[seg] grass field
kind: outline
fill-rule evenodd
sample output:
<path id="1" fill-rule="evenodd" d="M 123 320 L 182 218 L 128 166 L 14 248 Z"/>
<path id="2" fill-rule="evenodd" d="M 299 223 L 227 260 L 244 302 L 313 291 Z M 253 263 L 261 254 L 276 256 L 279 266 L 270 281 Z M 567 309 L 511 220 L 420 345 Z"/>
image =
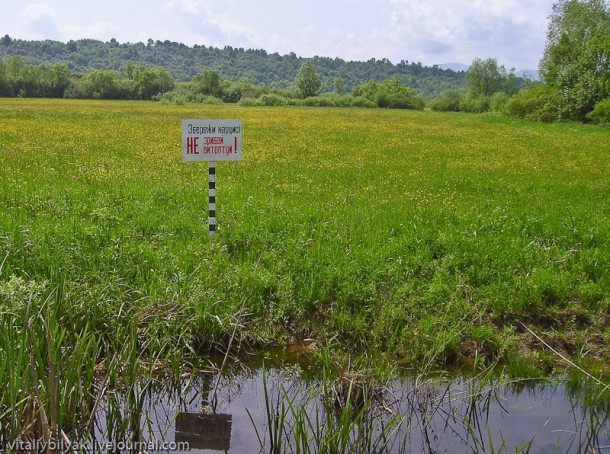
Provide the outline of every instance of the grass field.
<path id="1" fill-rule="evenodd" d="M 523 322 L 565 335 L 582 333 L 584 341 L 609 344 L 607 317 L 610 307 L 609 238 L 610 130 L 576 124 L 534 124 L 501 117 L 381 110 L 281 108 L 243 108 L 231 106 L 176 106 L 148 103 L 4 100 L 0 102 L 0 151 L 2 158 L 0 193 L 0 293 L 4 310 L 17 308 L 31 295 L 42 298 L 59 285 L 70 326 L 93 326 L 109 335 L 120 325 L 134 322 L 145 337 L 168 338 L 199 348 L 229 337 L 244 299 L 241 335 L 253 340 L 325 339 L 335 335 L 344 346 L 391 352 L 409 361 L 436 354 L 451 357 L 462 349 L 494 354 Z M 220 234 L 211 240 L 207 233 L 207 164 L 181 162 L 181 122 L 182 118 L 240 118 L 244 125 L 244 161 L 222 162 L 217 165 L 217 209 Z"/>
<path id="2" fill-rule="evenodd" d="M 237 323 L 237 338 L 254 346 L 312 339 L 371 357 L 385 354 L 404 362 L 444 363 L 474 357 L 524 359 L 541 344 L 526 333 L 521 323 L 540 333 L 550 344 L 569 355 L 608 358 L 610 301 L 610 129 L 577 124 L 537 124 L 504 117 L 369 109 L 253 108 L 233 106 L 166 105 L 160 103 L 1 99 L 0 104 L 0 351 L 0 384 L 15 391 L 4 395 L 0 410 L 26 397 L 19 385 L 22 376 L 47 376 L 47 390 L 94 376 L 96 363 L 108 369 L 119 351 L 123 362 L 169 358 L 226 345 Z M 243 120 L 244 161 L 217 163 L 217 213 L 220 234 L 210 239 L 207 229 L 207 164 L 181 161 L 181 120 L 185 118 L 235 118 Z"/>

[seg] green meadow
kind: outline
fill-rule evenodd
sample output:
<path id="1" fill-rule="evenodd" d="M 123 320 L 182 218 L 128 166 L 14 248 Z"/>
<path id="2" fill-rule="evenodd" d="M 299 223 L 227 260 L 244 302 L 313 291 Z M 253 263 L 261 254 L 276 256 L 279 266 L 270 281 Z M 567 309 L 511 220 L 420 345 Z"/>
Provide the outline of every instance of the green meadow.
<path id="1" fill-rule="evenodd" d="M 572 355 L 583 348 L 607 355 L 610 296 L 609 252 L 610 130 L 581 124 L 536 124 L 503 117 L 366 109 L 254 108 L 231 106 L 179 106 L 157 103 L 3 99 L 0 105 L 0 261 L 0 302 L 2 311 L 21 312 L 30 300 L 43 300 L 58 291 L 63 309 L 61 322 L 69 336 L 86 326 L 111 340 L 126 325 L 133 325 L 142 340 L 198 353 L 226 343 L 238 323 L 237 335 L 252 345 L 295 342 L 309 337 L 323 343 L 332 337 L 346 350 L 388 353 L 406 362 L 434 359 L 443 362 L 477 354 L 494 357 L 522 344 L 523 325 L 553 333 L 550 340 Z M 185 118 L 238 118 L 244 122 L 244 161 L 217 163 L 217 213 L 220 234 L 210 239 L 207 230 L 207 164 L 181 162 L 181 120 Z"/>
<path id="2" fill-rule="evenodd" d="M 0 382 L 0 438 L 5 441 L 62 427 L 87 427 L 107 390 L 132 386 L 143 374 L 180 369 L 185 360 L 232 348 L 251 349 L 288 345 L 308 339 L 376 367 L 391 364 L 444 366 L 474 360 L 513 362 L 524 376 L 545 369 L 554 356 L 527 328 L 561 353 L 578 360 L 593 358 L 608 362 L 610 295 L 609 251 L 610 129 L 572 123 L 542 124 L 495 116 L 372 109 L 175 105 L 145 102 L 4 99 L 0 101 Z M 217 163 L 217 236 L 209 237 L 207 219 L 208 164 L 181 161 L 181 120 L 188 118 L 233 118 L 243 120 L 243 161 Z"/>
<path id="3" fill-rule="evenodd" d="M 169 105 L 157 103 L 3 99 L 0 103 L 0 308 L 22 319 L 29 304 L 54 298 L 62 309 L 57 314 L 68 345 L 84 327 L 112 343 L 127 325 L 137 331 L 139 344 L 199 353 L 225 345 L 233 333 L 252 346 L 289 343 L 308 338 L 324 343 L 331 339 L 347 351 L 388 354 L 405 363 L 429 361 L 444 363 L 475 355 L 493 358 L 537 349 L 537 343 L 525 336 L 523 325 L 550 334 L 547 340 L 572 356 L 584 349 L 607 359 L 610 276 L 609 257 L 610 129 L 585 125 L 531 123 L 504 117 L 370 109 L 261 108 L 232 106 Z M 217 163 L 217 212 L 220 234 L 210 239 L 207 229 L 207 164 L 181 162 L 181 120 L 185 118 L 240 118 L 244 124 L 244 161 Z"/>

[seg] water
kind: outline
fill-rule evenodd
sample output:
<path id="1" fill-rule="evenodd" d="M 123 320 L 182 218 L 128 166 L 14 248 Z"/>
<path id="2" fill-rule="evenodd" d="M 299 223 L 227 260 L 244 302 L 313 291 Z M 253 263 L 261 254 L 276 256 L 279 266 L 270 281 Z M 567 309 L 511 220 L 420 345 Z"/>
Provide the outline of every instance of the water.
<path id="1" fill-rule="evenodd" d="M 501 378 L 471 379 L 458 375 L 444 378 L 427 378 L 407 376 L 389 383 L 376 394 L 377 399 L 366 408 L 367 422 L 353 426 L 352 437 L 360 431 L 368 432 L 373 439 L 379 438 L 384 426 L 393 420 L 397 425 L 386 433 L 387 452 L 467 453 L 476 452 L 512 452 L 549 453 L 610 452 L 610 423 L 606 406 L 586 406 L 569 391 L 563 381 L 509 381 Z M 97 443 L 127 439 L 170 444 L 153 446 L 166 451 L 200 453 L 247 453 L 270 452 L 267 412 L 268 404 L 272 413 L 286 414 L 285 430 L 290 440 L 294 438 L 294 421 L 299 418 L 288 409 L 302 408 L 309 422 L 322 421 L 322 431 L 326 422 L 321 381 L 313 378 L 308 364 L 289 362 L 264 370 L 260 367 L 235 369 L 221 377 L 208 374 L 199 375 L 189 382 L 171 385 L 152 383 L 136 396 L 115 394 L 116 400 L 99 413 L 95 425 Z M 295 450 L 293 439 L 283 447 L 289 452 Z M 120 415 L 108 409 L 121 407 Z M 188 442 L 188 452 L 185 445 L 178 446 L 177 442 Z M 129 445 L 123 445 L 117 450 L 128 450 Z M 354 414 L 360 409 L 356 401 Z"/>

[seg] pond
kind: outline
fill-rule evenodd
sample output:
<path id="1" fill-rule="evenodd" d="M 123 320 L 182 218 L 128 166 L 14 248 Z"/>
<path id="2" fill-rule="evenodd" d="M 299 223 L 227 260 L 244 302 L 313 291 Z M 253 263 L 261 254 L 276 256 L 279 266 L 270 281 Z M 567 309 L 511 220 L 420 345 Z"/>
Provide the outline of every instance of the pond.
<path id="1" fill-rule="evenodd" d="M 586 406 L 578 391 L 571 391 L 564 379 L 511 380 L 500 374 L 469 376 L 461 374 L 426 376 L 405 375 L 401 378 L 389 381 L 382 387 L 369 386 L 355 374 L 339 380 L 324 379 L 311 371 L 307 360 L 274 357 L 263 367 L 259 361 L 247 366 L 237 362 L 223 375 L 202 373 L 171 384 L 151 382 L 136 391 L 111 394 L 96 417 L 94 437 L 87 440 L 91 449 L 101 451 L 123 451 L 136 450 L 202 453 L 313 452 L 417 452 L 440 453 L 501 452 L 602 452 L 610 449 L 610 426 L 607 403 Z"/>

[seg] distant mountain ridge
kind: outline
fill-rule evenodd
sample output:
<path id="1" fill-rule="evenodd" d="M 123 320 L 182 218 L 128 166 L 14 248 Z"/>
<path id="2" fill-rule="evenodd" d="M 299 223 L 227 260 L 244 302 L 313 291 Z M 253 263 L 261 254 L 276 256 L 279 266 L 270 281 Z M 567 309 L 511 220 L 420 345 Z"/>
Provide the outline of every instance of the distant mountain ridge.
<path id="1" fill-rule="evenodd" d="M 370 80 L 381 81 L 394 78 L 399 79 L 403 84 L 420 92 L 430 100 L 448 89 L 462 89 L 465 83 L 464 73 L 444 70 L 437 67 L 427 67 L 418 62 L 401 61 L 395 64 L 385 58 L 378 60 L 373 58 L 367 61 L 348 61 L 338 58 L 321 57 L 303 58 L 292 52 L 288 54 L 268 53 L 262 49 L 246 49 L 227 46 L 223 48 L 201 45 L 188 46 L 181 43 L 149 40 L 145 43 L 120 43 L 113 39 L 107 42 L 90 39 L 72 40 L 66 43 L 52 40 L 34 41 L 15 39 L 5 35 L 0 41 L 0 59 L 12 56 L 21 56 L 28 65 L 64 63 L 74 73 L 85 73 L 97 70 L 112 70 L 124 73 L 127 63 L 165 68 L 176 81 L 190 81 L 195 75 L 210 69 L 216 70 L 223 78 L 234 81 L 244 77 L 253 83 L 280 89 L 291 88 L 302 64 L 308 61 L 315 66 L 321 79 L 323 92 L 333 92 L 338 86 L 348 91 Z"/>
<path id="2" fill-rule="evenodd" d="M 451 70 L 457 72 L 462 71 L 466 72 L 469 68 L 469 65 L 467 65 L 460 63 L 445 63 L 443 64 L 438 64 L 437 66 L 442 69 L 447 70 Z"/>
<path id="3" fill-rule="evenodd" d="M 515 74 L 519 77 L 520 77 L 534 81 L 539 81 L 541 80 L 540 75 L 538 70 L 528 69 L 524 69 L 526 70 L 521 70 L 516 72 Z"/>

